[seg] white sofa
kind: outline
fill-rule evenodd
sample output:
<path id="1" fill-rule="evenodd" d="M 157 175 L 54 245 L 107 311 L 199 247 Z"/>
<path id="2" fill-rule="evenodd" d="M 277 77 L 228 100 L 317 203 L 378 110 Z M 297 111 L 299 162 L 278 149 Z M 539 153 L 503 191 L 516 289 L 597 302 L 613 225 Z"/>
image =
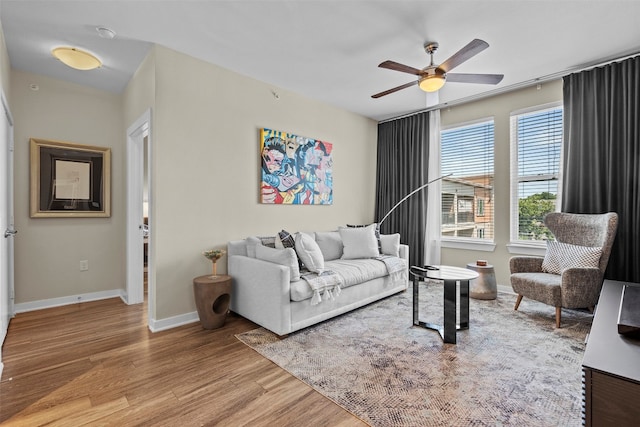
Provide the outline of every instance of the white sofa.
<path id="1" fill-rule="evenodd" d="M 363 231 L 345 231 L 342 227 L 337 231 L 302 233 L 295 233 L 296 248 L 287 249 L 278 244 L 279 249 L 265 249 L 261 239 L 254 237 L 228 242 L 228 273 L 232 278 L 233 287 L 230 310 L 281 336 L 296 331 L 407 289 L 409 248 L 399 243 L 399 235 L 380 236 L 380 241 L 374 240 L 376 246 L 375 255 L 381 245 L 381 257 L 356 258 L 360 249 L 354 247 L 351 237 L 356 233 L 367 233 Z M 321 302 L 312 304 L 313 291 L 307 280 L 298 278 L 298 266 L 291 263 L 308 258 L 299 248 L 311 245 L 320 249 L 324 269 L 336 273 L 341 279 L 341 288 L 338 295 L 333 299 L 324 295 Z M 380 258 L 395 262 L 395 272 L 389 275 L 390 268 Z M 272 262 L 272 257 L 277 257 L 276 262 Z M 282 256 L 290 261 L 282 261 Z M 304 246 L 300 240 L 306 241 Z"/>

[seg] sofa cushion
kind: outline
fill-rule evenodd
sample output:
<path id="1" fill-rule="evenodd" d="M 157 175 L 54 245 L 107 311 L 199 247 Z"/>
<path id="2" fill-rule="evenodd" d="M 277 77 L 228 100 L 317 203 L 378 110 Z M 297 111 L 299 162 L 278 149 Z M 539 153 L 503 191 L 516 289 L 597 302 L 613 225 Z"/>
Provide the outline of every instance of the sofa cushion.
<path id="1" fill-rule="evenodd" d="M 381 249 L 381 253 L 385 255 L 391 255 L 399 258 L 400 246 L 400 233 L 395 234 L 387 235 L 380 235 Z"/>
<path id="2" fill-rule="evenodd" d="M 247 250 L 247 256 L 251 258 L 256 258 L 256 246 L 261 245 L 263 245 L 262 244 L 261 240 L 257 237 L 251 236 L 246 238 Z"/>
<path id="3" fill-rule="evenodd" d="M 555 274 L 560 274 L 565 270 L 569 268 L 591 267 L 595 268 L 599 267 L 599 263 L 602 253 L 602 248 L 598 247 L 590 247 L 575 245 L 554 241 L 547 241 L 547 250 L 542 265 L 543 272 Z"/>
<path id="4" fill-rule="evenodd" d="M 380 255 L 378 246 L 378 242 L 375 233 L 376 224 L 371 224 L 370 226 L 354 228 L 350 227 L 340 227 L 339 231 L 344 247 L 342 259 L 356 259 L 376 257 Z"/>
<path id="5" fill-rule="evenodd" d="M 338 273 L 343 279 L 342 287 L 346 288 L 350 286 L 357 285 L 370 280 L 388 275 L 387 267 L 382 261 L 371 258 L 357 259 L 347 260 L 341 259 L 325 262 L 326 269 Z"/>
<path id="6" fill-rule="evenodd" d="M 316 241 L 323 255 L 325 262 L 331 260 L 339 259 L 342 255 L 344 246 L 341 239 L 340 235 L 338 231 L 329 231 L 325 232 L 316 232 Z"/>
<path id="7" fill-rule="evenodd" d="M 546 304 L 558 307 L 562 305 L 562 292 L 561 287 L 562 279 L 560 275 L 540 272 L 524 272 L 511 274 L 510 279 L 513 290 L 518 294 L 525 295 L 529 298 L 542 302 Z"/>
<path id="8" fill-rule="evenodd" d="M 319 247 L 314 238 L 307 234 L 298 232 L 295 237 L 295 250 L 305 267 L 311 271 L 317 273 L 322 273 L 325 269 L 323 256 Z"/>
<path id="9" fill-rule="evenodd" d="M 300 272 L 298 264 L 298 259 L 294 250 L 291 248 L 280 249 L 267 247 L 262 245 L 255 246 L 256 258 L 263 260 L 290 267 L 290 281 L 295 281 L 300 280 Z"/>

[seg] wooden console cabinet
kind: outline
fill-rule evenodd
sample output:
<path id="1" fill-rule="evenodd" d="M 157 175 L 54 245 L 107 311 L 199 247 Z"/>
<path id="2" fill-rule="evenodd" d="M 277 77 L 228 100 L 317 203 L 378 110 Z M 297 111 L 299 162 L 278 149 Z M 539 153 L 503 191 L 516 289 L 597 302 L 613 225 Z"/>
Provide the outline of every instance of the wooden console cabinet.
<path id="1" fill-rule="evenodd" d="M 619 427 L 640 425 L 640 340 L 623 337 L 617 333 L 617 323 L 623 285 L 629 283 L 605 280 L 588 339 L 583 361 L 583 381 L 584 403 L 583 421 L 586 426 L 600 427 L 611 426 Z"/>

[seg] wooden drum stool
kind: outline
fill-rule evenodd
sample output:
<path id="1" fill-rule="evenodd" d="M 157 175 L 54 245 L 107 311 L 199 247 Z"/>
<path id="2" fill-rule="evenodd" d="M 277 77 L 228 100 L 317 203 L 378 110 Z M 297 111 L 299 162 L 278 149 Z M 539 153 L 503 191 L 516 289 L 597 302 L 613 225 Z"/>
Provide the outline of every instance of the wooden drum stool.
<path id="1" fill-rule="evenodd" d="M 205 275 L 193 279 L 194 294 L 199 318 L 204 329 L 216 329 L 224 325 L 229 308 L 231 298 L 232 280 L 230 276 L 226 275 L 216 275 L 218 276 Z"/>

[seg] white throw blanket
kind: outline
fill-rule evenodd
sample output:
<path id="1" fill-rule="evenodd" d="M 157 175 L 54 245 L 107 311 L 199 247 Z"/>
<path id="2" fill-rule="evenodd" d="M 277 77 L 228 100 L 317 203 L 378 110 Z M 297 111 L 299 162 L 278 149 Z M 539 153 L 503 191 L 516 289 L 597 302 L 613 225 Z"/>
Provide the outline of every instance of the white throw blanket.
<path id="1" fill-rule="evenodd" d="M 401 280 L 408 281 L 406 261 L 404 259 L 389 255 L 382 255 L 376 258 L 384 263 L 391 278 L 391 282 L 394 283 Z"/>
<path id="2" fill-rule="evenodd" d="M 305 270 L 301 272 L 301 278 L 307 282 L 312 290 L 311 305 L 316 305 L 320 303 L 324 300 L 333 300 L 341 294 L 341 287 L 345 284 L 345 280 L 339 272 L 327 270 L 319 274 Z M 406 262 L 404 259 L 388 255 L 382 255 L 373 259 L 384 263 L 391 280 L 387 283 L 395 283 L 408 280 L 407 273 Z M 370 279 L 361 279 L 365 281 Z"/>
<path id="3" fill-rule="evenodd" d="M 313 291 L 313 295 L 311 299 L 311 305 L 316 305 L 322 302 L 323 298 L 321 294 L 323 294 L 325 300 L 330 299 L 332 300 L 339 296 L 341 292 L 342 279 L 340 275 L 332 271 L 327 270 L 319 274 L 311 272 L 301 274 L 301 278 L 307 281 Z"/>

